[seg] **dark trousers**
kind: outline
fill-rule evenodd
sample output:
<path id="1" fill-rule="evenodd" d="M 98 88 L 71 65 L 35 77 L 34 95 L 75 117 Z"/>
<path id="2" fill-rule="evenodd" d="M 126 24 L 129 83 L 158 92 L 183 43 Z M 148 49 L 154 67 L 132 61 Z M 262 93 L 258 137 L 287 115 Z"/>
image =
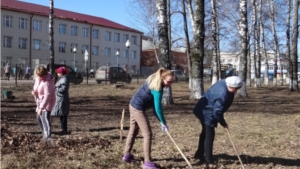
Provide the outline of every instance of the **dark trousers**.
<path id="1" fill-rule="evenodd" d="M 51 136 L 51 130 L 50 115 L 51 112 L 43 111 L 41 115 L 38 115 L 37 113 L 37 120 L 40 127 L 42 131 L 43 137 L 44 138 L 50 138 Z"/>
<path id="2" fill-rule="evenodd" d="M 6 77 L 6 80 L 9 80 L 10 78 L 10 73 L 5 73 Z"/>
<path id="3" fill-rule="evenodd" d="M 60 116 L 61 128 L 61 130 L 67 132 L 67 116 Z"/>
<path id="4" fill-rule="evenodd" d="M 199 158 L 200 156 L 200 160 L 205 160 L 205 162 L 209 163 L 213 163 L 213 144 L 215 135 L 215 131 L 214 127 L 209 127 L 211 126 L 205 125 L 202 121 L 201 123 L 202 127 L 202 131 L 200 134 L 199 138 L 198 149 L 196 153 Z"/>

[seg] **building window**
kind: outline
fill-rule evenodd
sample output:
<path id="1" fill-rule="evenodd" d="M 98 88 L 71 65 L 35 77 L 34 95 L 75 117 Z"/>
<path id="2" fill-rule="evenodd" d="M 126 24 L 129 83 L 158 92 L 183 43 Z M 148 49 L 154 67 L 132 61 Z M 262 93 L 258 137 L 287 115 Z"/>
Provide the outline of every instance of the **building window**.
<path id="1" fill-rule="evenodd" d="M 274 65 L 269 65 L 269 70 L 274 70 Z"/>
<path id="2" fill-rule="evenodd" d="M 72 54 L 73 52 L 73 48 L 75 47 L 77 51 L 76 52 L 78 51 L 78 45 L 74 43 L 71 43 L 71 49 L 70 50 Z"/>
<path id="3" fill-rule="evenodd" d="M 61 53 L 65 53 L 66 49 L 66 43 L 64 42 L 59 42 L 59 52 Z"/>
<path id="4" fill-rule="evenodd" d="M 33 68 L 34 68 L 40 64 L 40 59 L 32 59 L 32 64 Z"/>
<path id="5" fill-rule="evenodd" d="M 41 40 L 34 39 L 33 42 L 33 49 L 36 50 L 40 50 L 41 46 Z"/>
<path id="6" fill-rule="evenodd" d="M 59 34 L 66 34 L 66 24 L 59 24 Z"/>
<path id="7" fill-rule="evenodd" d="M 41 21 L 39 20 L 34 20 L 33 23 L 33 30 L 40 31 L 41 31 Z"/>
<path id="8" fill-rule="evenodd" d="M 93 62 L 92 64 L 92 68 L 97 70 L 99 67 L 99 63 L 97 62 Z"/>
<path id="9" fill-rule="evenodd" d="M 86 53 L 85 52 L 85 50 L 88 50 L 88 45 L 82 45 L 82 54 Z"/>
<path id="10" fill-rule="evenodd" d="M 19 49 L 26 49 L 27 43 L 27 39 L 25 38 L 19 38 Z"/>
<path id="11" fill-rule="evenodd" d="M 99 47 L 97 46 L 93 46 L 92 49 L 92 54 L 94 55 L 98 55 L 98 51 Z"/>
<path id="12" fill-rule="evenodd" d="M 93 29 L 93 37 L 94 39 L 98 39 L 99 37 L 99 30 L 95 29 Z"/>
<path id="13" fill-rule="evenodd" d="M 10 48 L 12 47 L 12 37 L 4 36 L 3 39 L 3 47 Z"/>
<path id="14" fill-rule="evenodd" d="M 136 57 L 136 51 L 131 51 L 131 58 L 135 59 Z"/>
<path id="15" fill-rule="evenodd" d="M 12 16 L 4 15 L 3 18 L 3 26 L 8 27 L 12 27 Z"/>
<path id="16" fill-rule="evenodd" d="M 123 52 L 123 57 L 126 58 L 128 57 L 128 50 L 124 49 Z"/>
<path id="17" fill-rule="evenodd" d="M 83 37 L 88 37 L 88 34 L 89 28 L 83 28 Z"/>
<path id="18" fill-rule="evenodd" d="M 128 41 L 129 36 L 127 34 L 123 34 L 123 43 L 126 43 L 127 39 Z"/>
<path id="19" fill-rule="evenodd" d="M 120 42 L 120 33 L 114 33 L 114 42 Z"/>
<path id="20" fill-rule="evenodd" d="M 137 43 L 137 36 L 132 36 L 131 41 L 132 43 L 136 45 Z"/>
<path id="21" fill-rule="evenodd" d="M 22 29 L 27 29 L 27 18 L 21 18 L 20 16 L 19 21 L 19 28 Z"/>
<path id="22" fill-rule="evenodd" d="M 77 33 L 78 27 L 73 25 L 71 27 L 71 35 L 73 36 L 77 36 Z"/>
<path id="23" fill-rule="evenodd" d="M 107 48 L 106 46 L 105 51 L 105 56 L 111 56 L 111 48 Z"/>
<path id="24" fill-rule="evenodd" d="M 110 41 L 111 39 L 111 32 L 106 31 L 105 34 L 105 39 L 106 41 Z"/>
<path id="25" fill-rule="evenodd" d="M 232 59 L 228 59 L 228 62 L 231 63 L 232 61 Z"/>

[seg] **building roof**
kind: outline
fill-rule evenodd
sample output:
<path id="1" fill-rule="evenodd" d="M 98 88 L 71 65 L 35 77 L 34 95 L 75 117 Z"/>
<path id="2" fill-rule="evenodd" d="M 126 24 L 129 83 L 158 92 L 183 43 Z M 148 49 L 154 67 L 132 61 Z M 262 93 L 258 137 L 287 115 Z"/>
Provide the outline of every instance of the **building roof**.
<path id="1" fill-rule="evenodd" d="M 131 28 L 103 18 L 84 14 L 82 14 L 70 11 L 59 9 L 54 7 L 54 17 L 63 19 L 70 20 L 77 22 L 81 22 L 105 27 L 117 29 L 127 31 L 143 34 L 144 33 L 137 30 Z M 49 16 L 49 8 L 48 6 L 44 6 L 31 3 L 24 2 L 15 0 L 1 0 L 1 9 L 5 9 L 20 12 L 44 16 Z"/>

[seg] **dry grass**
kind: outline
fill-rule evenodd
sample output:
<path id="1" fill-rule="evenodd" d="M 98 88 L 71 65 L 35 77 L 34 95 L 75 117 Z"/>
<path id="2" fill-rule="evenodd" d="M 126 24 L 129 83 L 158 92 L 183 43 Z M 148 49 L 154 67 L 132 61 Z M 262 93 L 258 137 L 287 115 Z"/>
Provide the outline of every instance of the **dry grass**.
<path id="1" fill-rule="evenodd" d="M 133 154 L 138 158 L 139 162 L 135 164 L 126 164 L 121 161 L 125 140 L 119 142 L 119 129 L 122 109 L 126 108 L 124 137 L 127 133 L 129 117 L 127 110 L 130 98 L 141 84 L 134 83 L 120 88 L 115 88 L 111 86 L 91 84 L 71 85 L 70 91 L 71 103 L 71 110 L 69 118 L 69 128 L 73 134 L 63 136 L 55 134 L 59 129 L 59 119 L 53 118 L 53 140 L 70 139 L 78 140 L 72 149 L 62 149 L 58 146 L 54 146 L 43 149 L 34 149 L 30 151 L 20 151 L 25 148 L 20 146 L 13 149 L 1 148 L 1 168 L 78 168 L 89 168 L 132 169 L 139 168 L 143 160 L 142 139 L 141 134 L 134 146 Z M 300 135 L 299 92 L 290 93 L 285 87 L 269 88 L 264 87 L 258 89 L 248 88 L 249 98 L 240 98 L 235 101 L 225 116 L 230 128 L 231 136 L 241 156 L 246 168 L 300 168 Z M 195 168 L 204 168 L 192 158 L 197 147 L 199 134 L 201 130 L 201 126 L 191 111 L 196 102 L 188 100 L 189 92 L 186 83 L 173 84 L 173 96 L 175 104 L 169 107 L 165 107 L 165 117 L 168 123 L 171 135 L 177 144 Z M 18 88 L 6 86 L 14 92 L 16 99 L 12 101 L 1 100 L 1 114 L 9 124 L 9 130 L 13 132 L 30 133 L 31 137 L 41 138 L 41 134 L 35 120 L 34 106 L 33 99 L 30 95 L 31 83 Z M 160 125 L 157 119 L 148 111 L 150 121 L 153 128 L 154 137 L 152 151 L 152 156 L 155 162 L 162 168 L 188 168 L 186 163 L 167 135 L 160 130 Z M 240 168 L 238 161 L 226 132 L 222 127 L 217 127 L 216 132 L 216 137 L 214 145 L 214 152 L 219 168 Z M 82 139 L 102 139 L 112 143 L 106 146 L 98 145 L 88 146 L 76 144 Z M 208 89 L 208 84 L 204 87 Z"/>

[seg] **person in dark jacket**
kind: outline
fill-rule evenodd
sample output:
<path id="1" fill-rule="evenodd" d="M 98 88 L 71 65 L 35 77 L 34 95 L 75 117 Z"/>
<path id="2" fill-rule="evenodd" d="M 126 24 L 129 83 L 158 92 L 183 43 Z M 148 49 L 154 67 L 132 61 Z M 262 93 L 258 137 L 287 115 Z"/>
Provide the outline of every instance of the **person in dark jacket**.
<path id="1" fill-rule="evenodd" d="M 60 67 L 56 70 L 58 77 L 58 79 L 55 85 L 56 101 L 54 107 L 51 112 L 51 116 L 58 116 L 60 117 L 61 127 L 61 133 L 64 134 L 68 133 L 67 126 L 67 117 L 69 114 L 70 105 L 69 98 L 69 82 L 68 69 L 65 67 Z"/>
<path id="2" fill-rule="evenodd" d="M 215 135 L 215 128 L 219 122 L 224 128 L 228 128 L 228 124 L 226 122 L 224 118 L 224 113 L 228 110 L 232 103 L 234 99 L 234 94 L 243 86 L 243 82 L 241 78 L 236 76 L 232 76 L 225 79 L 219 81 L 210 87 L 200 99 L 197 103 L 193 110 L 193 112 L 198 119 L 199 119 L 202 126 L 202 131 L 200 135 L 199 140 L 198 148 L 193 158 L 199 159 L 201 163 L 205 163 L 207 165 L 214 165 L 213 156 L 213 143 Z"/>
<path id="3" fill-rule="evenodd" d="M 122 159 L 125 162 L 134 162 L 135 160 L 132 154 L 130 154 L 136 137 L 140 128 L 143 135 L 143 139 L 144 159 L 143 169 L 157 169 L 156 164 L 151 161 L 151 149 L 152 133 L 150 124 L 147 116 L 145 112 L 148 109 L 153 107 L 154 113 L 162 125 L 162 129 L 165 133 L 168 129 L 164 116 L 162 107 L 161 102 L 163 91 L 163 87 L 170 87 L 174 79 L 173 74 L 170 70 L 166 69 L 159 69 L 157 72 L 149 76 L 146 81 L 133 96 L 130 102 L 129 108 L 130 114 L 130 127 L 126 142 L 125 150 L 124 151 L 124 155 Z"/>

